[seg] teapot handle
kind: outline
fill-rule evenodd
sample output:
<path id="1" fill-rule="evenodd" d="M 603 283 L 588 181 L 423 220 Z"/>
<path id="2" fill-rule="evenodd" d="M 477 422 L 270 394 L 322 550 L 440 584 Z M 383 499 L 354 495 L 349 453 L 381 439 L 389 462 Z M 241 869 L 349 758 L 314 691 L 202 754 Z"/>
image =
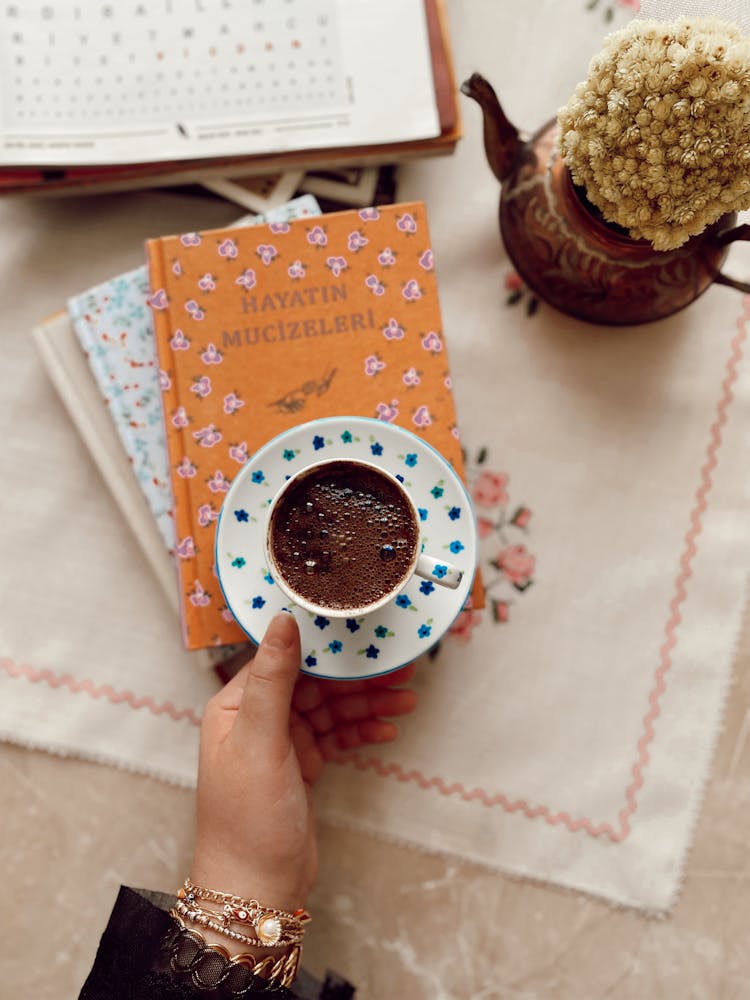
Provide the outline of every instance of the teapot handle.
<path id="1" fill-rule="evenodd" d="M 722 247 L 737 240 L 741 240 L 750 241 L 750 224 L 742 224 L 731 229 L 725 231 L 716 238 L 715 242 L 718 247 Z M 714 279 L 715 284 L 725 285 L 736 289 L 744 293 L 750 293 L 750 283 L 739 281 L 724 274 L 720 271 Z"/>

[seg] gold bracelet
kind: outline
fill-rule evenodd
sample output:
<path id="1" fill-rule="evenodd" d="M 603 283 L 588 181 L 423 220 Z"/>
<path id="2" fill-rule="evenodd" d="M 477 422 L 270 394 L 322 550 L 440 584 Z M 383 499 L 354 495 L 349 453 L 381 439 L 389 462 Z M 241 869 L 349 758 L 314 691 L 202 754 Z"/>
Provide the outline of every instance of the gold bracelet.
<path id="1" fill-rule="evenodd" d="M 177 897 L 194 907 L 198 900 L 223 904 L 222 914 L 217 914 L 227 928 L 233 923 L 251 924 L 261 944 L 268 946 L 299 943 L 302 939 L 306 925 L 311 919 L 310 915 L 304 908 L 290 912 L 262 905 L 255 899 L 247 899 L 218 890 L 208 889 L 197 885 L 187 878 Z"/>
<path id="2" fill-rule="evenodd" d="M 286 954 L 275 959 L 271 956 L 265 956 L 260 959 L 248 952 L 233 956 L 220 945 L 208 944 L 200 932 L 186 926 L 174 907 L 169 914 L 177 923 L 181 936 L 192 939 L 200 950 L 199 959 L 204 957 L 206 952 L 215 954 L 225 961 L 225 968 L 219 977 L 222 981 L 228 976 L 232 969 L 238 966 L 244 967 L 250 973 L 266 980 L 271 983 L 278 983 L 287 988 L 293 984 L 298 972 L 301 953 L 300 945 L 296 945 Z M 173 971 L 190 974 L 194 985 L 205 989 L 209 985 L 203 983 L 200 976 L 200 962 L 193 953 L 188 963 L 181 962 L 178 952 L 178 941 L 174 941 L 169 962 Z"/>

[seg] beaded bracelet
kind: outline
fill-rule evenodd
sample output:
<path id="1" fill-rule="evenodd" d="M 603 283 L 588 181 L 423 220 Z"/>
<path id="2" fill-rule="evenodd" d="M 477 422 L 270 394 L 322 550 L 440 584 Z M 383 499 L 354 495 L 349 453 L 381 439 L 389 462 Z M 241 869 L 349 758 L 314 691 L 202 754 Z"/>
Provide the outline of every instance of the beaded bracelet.
<path id="1" fill-rule="evenodd" d="M 197 901 L 214 902 L 221 904 L 223 908 L 221 914 L 209 915 L 208 919 L 218 918 L 226 929 L 233 923 L 252 926 L 260 944 L 273 947 L 277 945 L 296 944 L 302 940 L 306 924 L 312 919 L 306 910 L 300 909 L 290 912 L 262 905 L 255 899 L 247 899 L 217 890 L 209 889 L 195 884 L 188 878 L 178 893 L 179 900 L 196 909 L 196 912 L 206 913 Z M 242 935 L 235 940 L 244 940 Z M 249 937 L 247 941 L 254 943 Z"/>
<path id="2" fill-rule="evenodd" d="M 290 952 L 276 959 L 269 956 L 259 959 L 248 953 L 232 956 L 220 945 L 208 944 L 198 931 L 188 928 L 173 908 L 169 913 L 176 925 L 167 935 L 164 943 L 169 956 L 169 965 L 173 973 L 189 978 L 193 986 L 202 990 L 215 990 L 221 987 L 232 997 L 243 997 L 251 993 L 261 992 L 269 996 L 290 996 L 285 990 L 291 986 L 297 975 L 301 951 L 297 945 Z"/>

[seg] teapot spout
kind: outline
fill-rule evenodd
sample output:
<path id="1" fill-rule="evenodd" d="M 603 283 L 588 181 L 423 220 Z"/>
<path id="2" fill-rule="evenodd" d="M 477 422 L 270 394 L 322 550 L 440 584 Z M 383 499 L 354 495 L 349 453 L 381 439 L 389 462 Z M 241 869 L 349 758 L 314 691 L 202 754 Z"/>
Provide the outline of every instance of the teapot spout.
<path id="1" fill-rule="evenodd" d="M 496 178 L 502 183 L 510 173 L 523 144 L 518 129 L 507 119 L 494 90 L 487 80 L 477 73 L 475 73 L 461 85 L 461 92 L 477 101 L 482 110 L 484 125 L 484 143 L 487 159 Z"/>

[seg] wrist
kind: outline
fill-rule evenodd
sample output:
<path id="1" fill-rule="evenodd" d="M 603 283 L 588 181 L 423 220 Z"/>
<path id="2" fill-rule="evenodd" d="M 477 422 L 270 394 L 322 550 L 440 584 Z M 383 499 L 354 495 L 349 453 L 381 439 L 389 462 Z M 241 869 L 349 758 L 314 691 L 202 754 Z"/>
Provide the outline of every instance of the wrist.
<path id="1" fill-rule="evenodd" d="M 271 872 L 235 862 L 225 857 L 219 858 L 196 850 L 191 868 L 191 880 L 199 885 L 215 888 L 224 893 L 247 899 L 254 899 L 266 906 L 293 912 L 306 906 L 308 891 L 291 872 Z"/>

